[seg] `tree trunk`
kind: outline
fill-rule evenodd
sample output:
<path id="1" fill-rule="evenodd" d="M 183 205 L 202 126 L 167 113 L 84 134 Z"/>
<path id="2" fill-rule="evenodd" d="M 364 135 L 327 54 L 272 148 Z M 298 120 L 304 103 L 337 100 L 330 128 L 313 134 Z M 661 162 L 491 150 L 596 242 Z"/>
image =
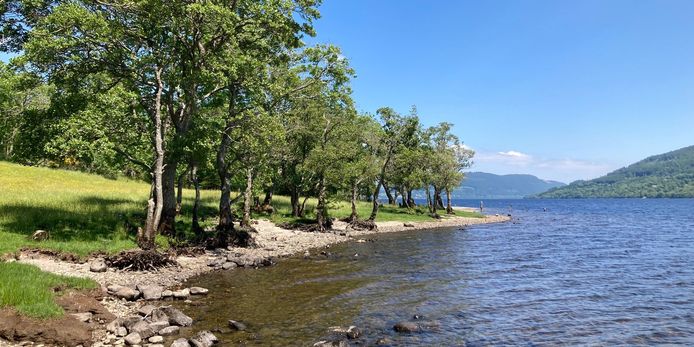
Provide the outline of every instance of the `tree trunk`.
<path id="1" fill-rule="evenodd" d="M 162 181 L 163 187 L 163 205 L 162 216 L 159 227 L 160 234 L 171 236 L 175 235 L 175 218 L 177 214 L 176 185 L 177 160 L 168 159 L 164 168 Z"/>
<path id="2" fill-rule="evenodd" d="M 192 213 L 192 229 L 197 238 L 201 238 L 203 231 L 199 224 L 199 217 L 200 195 L 200 188 L 199 179 L 197 173 L 197 165 L 193 165 L 191 169 L 191 176 L 192 180 L 195 190 L 195 198 Z"/>
<path id="3" fill-rule="evenodd" d="M 228 166 L 226 157 L 231 143 L 231 139 L 227 132 L 223 132 L 219 147 L 217 152 L 216 163 L 218 174 L 220 181 L 219 221 L 217 226 L 218 236 L 218 240 L 221 244 L 225 238 L 225 235 L 233 231 L 233 216 L 231 208 L 231 183 L 228 171 Z M 231 126 L 228 121 L 226 130 Z"/>
<path id="4" fill-rule="evenodd" d="M 309 196 L 306 196 L 301 204 L 299 208 L 299 212 L 298 217 L 304 217 L 305 215 L 305 207 L 306 203 L 309 198 Z"/>
<path id="5" fill-rule="evenodd" d="M 179 215 L 181 214 L 182 204 L 183 190 L 185 175 L 186 177 L 187 172 L 185 172 L 178 176 L 177 184 L 176 205 L 176 214 Z"/>
<path id="6" fill-rule="evenodd" d="M 393 196 L 390 190 L 390 188 L 385 181 L 386 180 L 381 179 L 381 182 L 383 186 L 386 196 L 387 196 L 389 205 L 394 205 L 396 204 L 396 200 Z"/>
<path id="7" fill-rule="evenodd" d="M 435 212 L 434 202 L 432 200 L 430 188 L 430 187 L 427 183 L 426 188 L 427 208 L 431 214 L 434 214 Z"/>
<path id="8" fill-rule="evenodd" d="M 241 223 L 241 227 L 250 227 L 251 211 L 252 190 L 253 178 L 253 170 L 250 168 L 246 168 L 246 186 L 244 194 L 244 202 L 243 215 Z"/>
<path id="9" fill-rule="evenodd" d="M 414 208 L 416 207 L 416 203 L 415 203 L 413 198 L 412 197 L 412 189 L 407 188 L 407 204 L 409 208 Z"/>
<path id="10" fill-rule="evenodd" d="M 161 113 L 161 98 L 163 89 L 163 85 L 161 77 L 161 69 L 157 68 L 155 72 L 157 83 L 154 106 L 150 113 L 152 117 L 154 128 L 153 140 L 155 156 L 154 165 L 152 169 L 152 187 L 148 203 L 147 214 L 147 219 L 145 223 L 145 229 L 140 233 L 138 233 L 138 245 L 143 249 L 151 249 L 155 247 L 155 236 L 161 219 L 163 207 L 163 203 L 162 179 L 164 167 L 164 158 L 163 137 Z"/>
<path id="11" fill-rule="evenodd" d="M 375 221 L 378 212 L 379 206 L 378 197 L 381 187 L 381 180 L 378 180 L 377 186 L 372 195 L 372 211 L 370 216 L 368 220 L 371 221 Z"/>
<path id="12" fill-rule="evenodd" d="M 358 186 L 356 183 L 352 185 L 351 200 L 351 214 L 348 221 L 352 222 L 358 220 L 358 215 L 357 208 L 356 204 L 358 195 Z"/>
<path id="13" fill-rule="evenodd" d="M 271 206 L 274 192 L 274 187 L 275 189 L 274 183 L 265 194 L 265 196 L 261 207 L 263 211 L 264 210 L 268 210 L 266 209 Z"/>
<path id="14" fill-rule="evenodd" d="M 326 196 L 325 177 L 322 175 L 319 180 L 318 195 L 318 200 L 316 210 L 316 219 L 318 226 L 318 230 L 323 233 L 328 227 L 328 216 L 326 202 Z"/>
<path id="15" fill-rule="evenodd" d="M 294 187 L 291 191 L 291 197 L 290 197 L 292 209 L 292 216 L 294 217 L 298 217 L 300 216 L 299 197 L 298 190 Z"/>
<path id="16" fill-rule="evenodd" d="M 453 211 L 451 201 L 451 193 L 450 189 L 446 188 L 445 190 L 446 190 L 447 203 L 446 210 L 447 214 L 453 214 Z"/>
<path id="17" fill-rule="evenodd" d="M 444 209 L 444 205 L 441 196 L 441 189 L 435 185 L 434 186 L 434 197 L 433 195 L 434 208 L 435 210 Z"/>

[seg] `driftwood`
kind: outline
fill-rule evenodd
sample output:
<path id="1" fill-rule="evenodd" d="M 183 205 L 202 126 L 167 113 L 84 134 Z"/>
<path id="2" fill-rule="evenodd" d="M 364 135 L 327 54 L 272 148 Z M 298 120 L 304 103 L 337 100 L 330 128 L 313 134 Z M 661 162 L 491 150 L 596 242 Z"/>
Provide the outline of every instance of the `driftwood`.
<path id="1" fill-rule="evenodd" d="M 161 253 L 155 250 L 136 250 L 132 251 L 124 251 L 114 255 L 106 257 L 105 261 L 109 266 L 123 270 L 143 271 L 144 270 L 156 270 L 160 268 L 177 265 L 176 261 L 169 254 Z"/>

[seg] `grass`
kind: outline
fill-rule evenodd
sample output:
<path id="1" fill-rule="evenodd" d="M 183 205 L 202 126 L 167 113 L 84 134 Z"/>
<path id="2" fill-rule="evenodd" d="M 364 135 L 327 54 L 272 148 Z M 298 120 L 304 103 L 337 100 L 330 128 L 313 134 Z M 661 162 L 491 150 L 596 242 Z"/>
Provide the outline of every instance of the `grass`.
<path id="1" fill-rule="evenodd" d="M 97 287 L 97 283 L 89 279 L 61 276 L 41 271 L 38 267 L 27 264 L 0 262 L 0 308 L 13 307 L 20 313 L 29 316 L 40 318 L 47 318 L 60 316 L 64 314 L 63 309 L 55 303 L 54 297 L 66 289 L 89 289 Z"/>
<path id="2" fill-rule="evenodd" d="M 146 202 L 150 186 L 144 182 L 125 179 L 109 179 L 96 175 L 64 170 L 24 166 L 0 161 L 0 255 L 17 251 L 24 247 L 46 249 L 83 256 L 98 252 L 112 253 L 136 247 L 135 238 L 136 228 L 144 223 Z M 377 221 L 431 221 L 423 208 L 409 210 L 392 206 L 385 205 L 380 208 Z M 291 207 L 289 197 L 276 195 L 273 200 L 274 214 L 270 215 L 262 213 L 254 214 L 255 218 L 268 218 L 275 222 L 293 222 L 299 220 L 291 216 Z M 216 218 L 219 192 L 215 190 L 203 190 L 201 214 L 203 227 L 213 226 Z M 185 189 L 182 214 L 177 219 L 177 230 L 190 230 L 194 191 Z M 351 211 L 349 202 L 334 200 L 329 203 L 330 216 L 341 218 L 349 216 Z M 304 220 L 311 220 L 315 218 L 316 199 L 308 199 Z M 31 235 L 38 229 L 50 231 L 50 239 L 40 242 L 31 240 Z M 358 202 L 358 212 L 361 218 L 367 218 L 371 211 L 371 202 Z M 458 216 L 479 217 L 477 213 L 455 211 Z M 166 244 L 166 240 L 160 237 L 159 244 Z"/>

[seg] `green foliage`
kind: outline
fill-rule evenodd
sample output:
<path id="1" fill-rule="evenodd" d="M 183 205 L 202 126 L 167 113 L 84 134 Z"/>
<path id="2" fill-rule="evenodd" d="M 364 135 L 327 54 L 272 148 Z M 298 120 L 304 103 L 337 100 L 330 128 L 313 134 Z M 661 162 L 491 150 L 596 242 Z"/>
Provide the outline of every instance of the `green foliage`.
<path id="1" fill-rule="evenodd" d="M 39 318 L 49 318 L 63 315 L 63 309 L 57 305 L 54 299 L 56 295 L 60 295 L 65 289 L 86 289 L 97 288 L 98 284 L 89 279 L 61 276 L 41 271 L 38 267 L 27 264 L 0 262 L 0 308 L 11 307 L 26 315 Z"/>
<path id="2" fill-rule="evenodd" d="M 663 154 L 650 157 L 624 168 L 619 169 L 604 176 L 590 181 L 576 181 L 567 186 L 553 189 L 537 196 L 543 198 L 639 198 L 643 197 L 654 198 L 694 198 L 694 145 Z"/>

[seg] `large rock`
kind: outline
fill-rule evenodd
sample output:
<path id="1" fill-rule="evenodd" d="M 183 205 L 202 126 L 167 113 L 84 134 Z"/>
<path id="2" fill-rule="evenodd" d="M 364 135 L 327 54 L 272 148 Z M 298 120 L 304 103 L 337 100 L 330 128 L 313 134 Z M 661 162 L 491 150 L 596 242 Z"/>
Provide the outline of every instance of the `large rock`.
<path id="1" fill-rule="evenodd" d="M 196 347 L 210 347 L 218 342 L 218 338 L 209 331 L 201 331 L 189 340 L 191 344 Z"/>
<path id="2" fill-rule="evenodd" d="M 346 336 L 350 339 L 356 339 L 360 337 L 362 335 L 360 329 L 359 329 L 355 326 L 350 326 L 346 331 Z"/>
<path id="3" fill-rule="evenodd" d="M 154 335 L 154 331 L 153 330 L 148 323 L 144 321 L 140 321 L 133 325 L 129 330 L 130 333 L 138 333 L 141 338 L 145 339 L 150 337 Z"/>
<path id="4" fill-rule="evenodd" d="M 325 341 L 319 341 L 312 345 L 315 347 L 349 347 L 349 345 L 346 341 L 342 340 L 331 341 L 327 341 L 323 340 Z"/>
<path id="5" fill-rule="evenodd" d="M 161 321 L 153 322 L 149 323 L 150 328 L 155 332 L 153 333 L 159 333 L 161 330 L 166 328 L 170 326 L 168 319 L 165 321 Z"/>
<path id="6" fill-rule="evenodd" d="M 193 324 L 193 319 L 174 307 L 162 307 L 163 312 L 168 316 L 169 323 L 173 325 L 184 326 L 189 326 Z"/>
<path id="7" fill-rule="evenodd" d="M 162 298 L 168 298 L 173 296 L 173 291 L 169 290 L 164 290 L 162 293 Z"/>
<path id="8" fill-rule="evenodd" d="M 170 324 L 169 317 L 166 313 L 164 309 L 165 308 L 157 308 L 153 310 L 152 310 L 150 314 L 147 318 L 148 321 L 152 323 L 160 322 L 164 322 L 168 324 Z"/>
<path id="9" fill-rule="evenodd" d="M 112 285 L 107 288 L 109 294 L 121 299 L 132 301 L 136 300 L 139 297 L 140 293 L 138 290 L 129 287 L 117 285 Z"/>
<path id="10" fill-rule="evenodd" d="M 417 323 L 409 322 L 399 322 L 394 325 L 393 329 L 398 332 L 407 333 L 419 332 L 421 331 L 421 327 Z"/>
<path id="11" fill-rule="evenodd" d="M 140 307 L 137 312 L 141 315 L 144 316 L 149 316 L 156 307 L 152 305 L 145 305 L 141 307 Z"/>
<path id="12" fill-rule="evenodd" d="M 164 340 L 165 339 L 161 336 L 153 336 L 148 339 L 148 341 L 151 343 L 162 343 Z"/>
<path id="13" fill-rule="evenodd" d="M 128 333 L 126 328 L 124 327 L 118 327 L 115 332 L 115 335 L 118 337 L 123 337 L 127 335 Z"/>
<path id="14" fill-rule="evenodd" d="M 169 326 L 158 331 L 158 334 L 162 336 L 167 336 L 177 334 L 179 333 L 180 329 L 178 326 Z"/>
<path id="15" fill-rule="evenodd" d="M 237 267 L 237 264 L 234 262 L 229 261 L 231 262 L 226 262 L 222 265 L 222 269 L 225 270 L 227 270 L 232 269 Z"/>
<path id="16" fill-rule="evenodd" d="M 99 258 L 94 260 L 90 263 L 90 271 L 93 272 L 101 273 L 102 272 L 106 272 L 108 267 L 107 266 L 104 260 L 104 259 Z"/>
<path id="17" fill-rule="evenodd" d="M 171 344 L 171 347 L 191 347 L 191 346 L 187 339 L 183 338 L 180 338 L 176 340 Z"/>
<path id="18" fill-rule="evenodd" d="M 125 343 L 132 346 L 133 345 L 138 345 L 142 342 L 142 338 L 137 332 L 133 332 L 124 337 L 124 339 Z"/>
<path id="19" fill-rule="evenodd" d="M 163 287 L 156 285 L 138 285 L 137 288 L 142 294 L 142 297 L 146 300 L 158 300 L 162 298 L 162 293 L 164 289 Z"/>
<path id="20" fill-rule="evenodd" d="M 191 287 L 190 290 L 190 294 L 193 295 L 207 295 L 209 291 L 208 289 L 200 287 Z"/>
<path id="21" fill-rule="evenodd" d="M 173 292 L 173 297 L 176 299 L 187 299 L 190 295 L 190 290 L 187 288 L 179 290 Z"/>
<path id="22" fill-rule="evenodd" d="M 123 319 L 121 318 L 117 318 L 106 325 L 106 330 L 111 333 L 115 333 L 117 330 L 119 328 L 123 326 Z"/>

